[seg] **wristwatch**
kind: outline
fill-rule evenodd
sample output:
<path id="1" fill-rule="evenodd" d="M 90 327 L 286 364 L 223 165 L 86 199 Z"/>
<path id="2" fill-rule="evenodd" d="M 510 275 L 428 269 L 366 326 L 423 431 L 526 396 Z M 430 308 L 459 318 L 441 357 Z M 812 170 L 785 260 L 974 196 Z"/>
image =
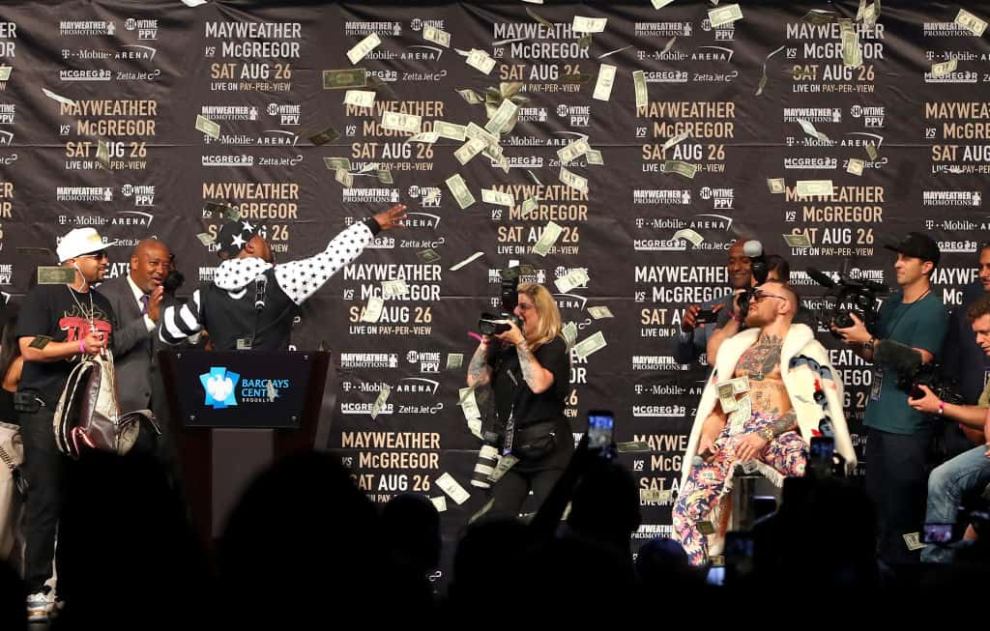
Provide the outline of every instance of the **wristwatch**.
<path id="1" fill-rule="evenodd" d="M 773 429 L 769 427 L 767 427 L 758 431 L 757 434 L 763 438 L 769 443 L 775 438 L 775 435 Z"/>

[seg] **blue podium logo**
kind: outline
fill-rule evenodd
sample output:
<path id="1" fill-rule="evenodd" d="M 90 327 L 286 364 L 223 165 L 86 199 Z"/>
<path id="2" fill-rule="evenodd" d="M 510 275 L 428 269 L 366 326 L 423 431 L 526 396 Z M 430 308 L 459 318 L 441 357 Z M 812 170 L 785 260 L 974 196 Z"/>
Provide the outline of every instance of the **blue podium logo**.
<path id="1" fill-rule="evenodd" d="M 239 374 L 227 371 L 226 367 L 211 367 L 209 373 L 200 374 L 200 380 L 204 388 L 205 394 L 204 405 L 210 405 L 216 410 L 238 405 L 234 395 L 234 389 L 240 378 Z"/>

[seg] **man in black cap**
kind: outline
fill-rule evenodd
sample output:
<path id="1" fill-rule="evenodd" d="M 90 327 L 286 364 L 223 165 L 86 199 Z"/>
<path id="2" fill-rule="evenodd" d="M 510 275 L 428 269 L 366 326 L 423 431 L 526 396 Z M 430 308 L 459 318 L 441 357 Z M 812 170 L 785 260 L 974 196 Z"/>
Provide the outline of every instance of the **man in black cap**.
<path id="1" fill-rule="evenodd" d="M 292 319 L 297 307 L 319 289 L 337 271 L 358 257 L 379 231 L 399 226 L 405 215 L 405 205 L 398 204 L 387 210 L 351 226 L 336 236 L 322 252 L 305 259 L 275 265 L 271 248 L 259 232 L 260 226 L 245 220 L 228 222 L 222 227 L 218 239 L 220 258 L 224 260 L 217 269 L 212 283 L 195 291 L 191 299 L 183 305 L 167 307 L 161 317 L 160 338 L 168 344 L 176 344 L 206 328 L 215 350 L 287 350 Z"/>
<path id="2" fill-rule="evenodd" d="M 871 390 L 864 421 L 867 431 L 866 464 L 866 488 L 877 508 L 881 558 L 890 563 L 917 562 L 917 546 L 914 537 L 919 535 L 924 520 L 927 477 L 927 457 L 933 429 L 923 413 L 908 405 L 908 391 L 898 387 L 898 374 L 878 361 L 874 366 Z M 900 291 L 894 291 L 881 307 L 875 333 L 871 333 L 856 316 L 852 315 L 854 326 L 835 330 L 864 359 L 872 362 L 879 349 L 882 357 L 897 343 L 918 352 L 923 363 L 932 363 L 942 347 L 948 324 L 947 314 L 941 299 L 932 291 L 930 278 L 941 256 L 937 244 L 925 234 L 912 232 L 898 243 L 884 246 L 898 253 L 894 268 Z"/>

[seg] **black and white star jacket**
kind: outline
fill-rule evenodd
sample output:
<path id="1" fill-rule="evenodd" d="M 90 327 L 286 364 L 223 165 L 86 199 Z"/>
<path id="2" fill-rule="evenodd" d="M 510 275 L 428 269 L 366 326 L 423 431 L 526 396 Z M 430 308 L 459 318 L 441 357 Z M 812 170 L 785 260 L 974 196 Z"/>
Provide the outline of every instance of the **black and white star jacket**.
<path id="1" fill-rule="evenodd" d="M 235 350 L 243 348 L 258 350 L 284 350 L 288 347 L 292 318 L 298 307 L 329 280 L 335 273 L 358 257 L 380 229 L 374 218 L 351 226 L 337 235 L 323 251 L 311 257 L 274 265 L 256 257 L 228 259 L 217 268 L 213 282 L 199 287 L 185 304 L 166 307 L 162 315 L 159 330 L 160 339 L 167 344 L 177 344 L 204 329 L 208 331 L 215 350 Z M 263 300 L 264 308 L 256 309 L 259 299 Z"/>

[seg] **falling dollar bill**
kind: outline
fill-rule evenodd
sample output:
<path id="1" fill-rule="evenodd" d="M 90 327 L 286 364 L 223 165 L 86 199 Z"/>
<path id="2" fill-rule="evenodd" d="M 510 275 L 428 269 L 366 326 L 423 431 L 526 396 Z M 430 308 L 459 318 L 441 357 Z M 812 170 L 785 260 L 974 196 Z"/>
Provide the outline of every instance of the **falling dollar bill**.
<path id="1" fill-rule="evenodd" d="M 652 450 L 649 443 L 641 441 L 628 441 L 624 442 L 616 442 L 616 451 L 619 453 L 642 453 L 651 452 Z"/>
<path id="2" fill-rule="evenodd" d="M 798 180 L 795 187 L 796 195 L 800 197 L 831 197 L 833 190 L 833 185 L 831 180 Z"/>
<path id="3" fill-rule="evenodd" d="M 541 256 L 546 256 L 549 252 L 551 248 L 563 232 L 563 228 L 553 221 L 549 221 L 542 231 L 539 239 L 533 247 L 533 252 Z"/>
<path id="4" fill-rule="evenodd" d="M 954 21 L 957 24 L 968 30 L 978 37 L 982 37 L 987 27 L 987 22 L 979 18 L 973 14 L 961 8 Z"/>
<path id="5" fill-rule="evenodd" d="M 593 306 L 588 308 L 588 313 L 594 319 L 613 318 L 614 316 L 608 307 L 604 306 Z"/>
<path id="6" fill-rule="evenodd" d="M 353 175 L 346 170 L 342 169 L 337 169 L 335 173 L 335 179 L 346 188 L 353 188 Z"/>
<path id="7" fill-rule="evenodd" d="M 654 9 L 658 10 L 674 2 L 674 0 L 651 0 L 651 3 Z"/>
<path id="8" fill-rule="evenodd" d="M 433 131 L 419 133 L 406 139 L 406 142 L 417 142 L 429 144 L 437 143 L 440 135 Z"/>
<path id="9" fill-rule="evenodd" d="M 642 503 L 648 503 L 667 504 L 672 501 L 673 494 L 671 490 L 651 489 L 640 489 L 640 499 Z"/>
<path id="10" fill-rule="evenodd" d="M 351 164 L 349 159 L 345 157 L 324 157 L 323 159 L 327 169 L 335 171 L 342 170 L 351 171 Z"/>
<path id="11" fill-rule="evenodd" d="M 451 37 L 450 33 L 431 25 L 425 25 L 423 29 L 423 34 L 424 40 L 439 44 L 439 45 L 449 48 Z"/>
<path id="12" fill-rule="evenodd" d="M 455 174 L 445 180 L 446 185 L 453 195 L 460 208 L 464 209 L 475 203 L 476 199 L 470 191 L 463 177 L 459 174 Z"/>
<path id="13" fill-rule="evenodd" d="M 219 138 L 220 132 L 220 125 L 201 115 L 196 115 L 195 129 L 205 134 L 213 139 Z"/>
<path id="14" fill-rule="evenodd" d="M 10 78 L 12 70 L 11 66 L 2 65 L 4 66 L 0 66 L 0 81 L 8 81 Z"/>
<path id="15" fill-rule="evenodd" d="M 481 418 L 481 413 L 477 402 L 474 388 L 470 387 L 465 387 L 458 390 L 458 404 L 461 408 L 466 419 Z"/>
<path id="16" fill-rule="evenodd" d="M 738 400 L 736 410 L 729 415 L 729 422 L 735 431 L 739 430 L 750 420 L 752 413 L 752 401 L 751 397 L 747 395 Z"/>
<path id="17" fill-rule="evenodd" d="M 511 207 L 515 205 L 515 201 L 511 194 L 490 189 L 481 189 L 483 203 L 507 206 Z"/>
<path id="18" fill-rule="evenodd" d="M 370 415 L 373 420 L 379 415 L 384 408 L 391 391 L 390 385 L 382 385 L 382 388 L 372 407 Z"/>
<path id="19" fill-rule="evenodd" d="M 837 21 L 839 17 L 837 13 L 831 11 L 819 9 L 811 9 L 802 17 L 802 21 L 805 22 L 816 25 L 821 25 L 831 23 Z"/>
<path id="20" fill-rule="evenodd" d="M 931 76 L 936 78 L 948 75 L 956 71 L 958 63 L 957 59 L 954 58 L 946 62 L 933 64 L 931 68 Z"/>
<path id="21" fill-rule="evenodd" d="M 390 170 L 379 170 L 375 173 L 380 183 L 390 185 L 394 183 L 394 180 Z"/>
<path id="22" fill-rule="evenodd" d="M 352 64 L 356 64 L 382 43 L 377 33 L 372 33 L 359 42 L 356 46 L 347 51 L 347 56 Z"/>
<path id="23" fill-rule="evenodd" d="M 512 120 L 516 115 L 518 111 L 518 106 L 509 99 L 504 99 L 486 125 L 484 129 L 494 135 L 497 135 L 508 129 Z"/>
<path id="24" fill-rule="evenodd" d="M 585 269 L 577 268 L 570 271 L 562 277 L 555 280 L 554 283 L 560 293 L 567 294 L 575 288 L 586 285 L 590 279 Z"/>
<path id="25" fill-rule="evenodd" d="M 97 160 L 102 167 L 109 168 L 109 146 L 107 142 L 102 140 L 98 140 L 97 156 Z"/>
<path id="26" fill-rule="evenodd" d="M 862 17 L 863 23 L 870 27 L 874 26 L 879 16 L 880 9 L 879 8 L 879 2 L 873 3 L 867 6 L 863 12 Z"/>
<path id="27" fill-rule="evenodd" d="M 460 505 L 467 501 L 471 496 L 453 477 L 449 472 L 446 472 L 435 480 L 435 484 L 456 503 Z"/>
<path id="28" fill-rule="evenodd" d="M 481 139 L 471 139 L 455 151 L 454 154 L 455 159 L 462 165 L 464 165 L 485 149 L 486 145 Z"/>
<path id="29" fill-rule="evenodd" d="M 781 194 L 785 193 L 786 189 L 785 178 L 768 178 L 767 181 L 768 187 L 771 194 Z"/>
<path id="30" fill-rule="evenodd" d="M 375 296 L 369 298 L 368 303 L 361 314 L 360 321 L 364 322 L 375 323 L 380 319 L 384 309 L 384 302 L 382 298 Z"/>
<path id="31" fill-rule="evenodd" d="M 846 171 L 851 174 L 858 176 L 862 176 L 864 170 L 865 164 L 864 160 L 852 158 L 847 161 L 848 162 Z"/>
<path id="32" fill-rule="evenodd" d="M 495 59 L 491 58 L 486 51 L 478 49 L 472 49 L 469 54 L 466 61 L 466 64 L 478 70 L 487 75 L 491 73 L 496 63 Z"/>
<path id="33" fill-rule="evenodd" d="M 673 234 L 673 237 L 689 241 L 695 248 L 704 241 L 704 238 L 697 232 L 690 228 L 685 228 L 679 230 Z"/>
<path id="34" fill-rule="evenodd" d="M 470 256 L 450 267 L 448 271 L 457 271 L 461 269 L 484 255 L 484 253 L 480 251 L 474 253 Z"/>
<path id="35" fill-rule="evenodd" d="M 375 91 L 353 90 L 346 90 L 344 104 L 364 108 L 369 108 L 373 106 L 375 101 L 376 95 Z"/>
<path id="36" fill-rule="evenodd" d="M 568 186 L 586 194 L 588 193 L 588 182 L 586 178 L 577 175 L 565 168 L 561 166 L 559 180 Z"/>
<path id="37" fill-rule="evenodd" d="M 662 146 L 661 150 L 664 152 L 683 141 L 689 137 L 690 137 L 690 132 L 685 131 L 672 137 L 666 141 Z"/>
<path id="38" fill-rule="evenodd" d="M 499 85 L 499 94 L 501 98 L 512 98 L 522 90 L 524 83 L 517 81 L 515 82 L 501 82 Z"/>
<path id="39" fill-rule="evenodd" d="M 567 164 L 586 154 L 590 149 L 588 142 L 582 138 L 572 142 L 557 151 L 558 158 L 560 159 L 561 164 Z"/>
<path id="40" fill-rule="evenodd" d="M 367 86 L 367 70 L 364 68 L 353 68 L 349 69 L 323 70 L 322 74 L 323 90 L 361 88 Z"/>
<path id="41" fill-rule="evenodd" d="M 215 238 L 211 235 L 207 233 L 198 233 L 196 236 L 204 246 L 208 247 L 212 246 L 215 242 Z"/>
<path id="42" fill-rule="evenodd" d="M 828 142 L 829 138 L 823 133 L 818 131 L 812 123 L 802 118 L 797 118 L 796 120 L 806 134 L 820 141 Z"/>
<path id="43" fill-rule="evenodd" d="M 794 248 L 804 248 L 812 246 L 810 239 L 807 235 L 799 234 L 785 234 L 781 235 L 789 247 Z"/>
<path id="44" fill-rule="evenodd" d="M 525 216 L 530 214 L 534 210 L 538 207 L 539 200 L 536 196 L 532 196 L 523 201 L 522 208 L 522 215 Z"/>
<path id="45" fill-rule="evenodd" d="M 461 89 L 456 91 L 468 104 L 472 105 L 476 105 L 484 102 L 484 98 L 481 97 L 478 93 L 473 90 L 469 89 Z"/>
<path id="46" fill-rule="evenodd" d="M 203 210 L 203 217 L 216 218 L 222 217 L 226 215 L 227 211 L 231 208 L 229 204 L 212 202 L 205 202 Z"/>
<path id="47" fill-rule="evenodd" d="M 576 33 L 600 33 L 604 32 L 607 22 L 607 18 L 593 18 L 575 15 L 572 24 L 572 31 Z"/>
<path id="48" fill-rule="evenodd" d="M 718 28 L 727 24 L 740 20 L 743 16 L 740 6 L 737 4 L 729 4 L 708 11 L 709 20 L 712 28 Z"/>
<path id="49" fill-rule="evenodd" d="M 861 66 L 863 61 L 862 50 L 859 39 L 859 34 L 855 27 L 849 22 L 844 22 L 841 34 L 841 45 L 843 64 L 848 67 L 857 68 Z"/>
<path id="50" fill-rule="evenodd" d="M 767 55 L 762 65 L 762 75 L 757 88 L 755 95 L 758 96 L 762 95 L 763 91 L 766 86 L 768 81 L 766 68 L 769 61 L 773 56 L 784 50 L 785 46 L 782 45 Z"/>
<path id="51" fill-rule="evenodd" d="M 42 88 L 42 92 L 48 97 L 60 103 L 73 107 L 77 106 L 77 101 L 59 95 L 51 91 L 46 88 Z"/>
<path id="52" fill-rule="evenodd" d="M 75 282 L 76 270 L 71 267 L 49 266 L 39 266 L 37 269 L 37 284 L 70 284 Z"/>
<path id="53" fill-rule="evenodd" d="M 568 347 L 572 347 L 576 341 L 578 333 L 577 325 L 573 322 L 568 322 L 561 328 L 561 335 L 563 336 Z"/>
<path id="54" fill-rule="evenodd" d="M 436 497 L 431 497 L 429 498 L 438 513 L 446 512 L 447 508 L 446 499 L 443 495 Z"/>
<path id="55" fill-rule="evenodd" d="M 878 157 L 878 152 L 875 144 L 871 142 L 866 145 L 865 149 L 871 161 L 875 161 Z"/>
<path id="56" fill-rule="evenodd" d="M 927 547 L 926 544 L 922 543 L 920 539 L 920 533 L 916 531 L 915 532 L 903 533 L 902 537 L 908 550 L 913 552 Z"/>
<path id="57" fill-rule="evenodd" d="M 439 120 L 434 122 L 433 127 L 433 131 L 440 137 L 458 141 L 464 141 L 466 137 L 466 131 L 465 126 Z"/>
<path id="58" fill-rule="evenodd" d="M 589 150 L 586 155 L 587 162 L 589 166 L 599 166 L 604 165 L 603 156 L 600 150 L 590 149 Z"/>
<path id="59" fill-rule="evenodd" d="M 698 169 L 698 166 L 679 160 L 665 160 L 662 166 L 662 171 L 665 173 L 676 173 L 689 179 L 693 179 Z"/>
<path id="60" fill-rule="evenodd" d="M 446 370 L 455 370 L 460 369 L 463 365 L 463 361 L 464 357 L 463 353 L 448 353 L 446 360 Z"/>
<path id="61" fill-rule="evenodd" d="M 403 296 L 409 294 L 409 287 L 404 279 L 394 279 L 390 280 L 382 281 L 382 294 L 384 298 L 391 298 Z"/>
<path id="62" fill-rule="evenodd" d="M 603 333 L 600 331 L 578 343 L 574 347 L 575 354 L 579 359 L 583 360 L 592 354 L 607 346 Z"/>
<path id="63" fill-rule="evenodd" d="M 332 127 L 329 127 L 309 138 L 313 145 L 320 146 L 336 140 L 339 136 L 339 132 Z"/>
<path id="64" fill-rule="evenodd" d="M 422 123 L 422 116 L 411 114 L 404 114 L 390 111 L 386 111 L 382 113 L 381 125 L 383 129 L 416 134 L 420 132 Z"/>
<path id="65" fill-rule="evenodd" d="M 616 66 L 603 63 L 600 67 L 592 98 L 596 100 L 609 101 L 611 93 L 614 83 L 617 70 Z"/>
<path id="66" fill-rule="evenodd" d="M 425 263 L 434 263 L 442 258 L 440 256 L 433 248 L 428 248 L 421 251 L 416 252 L 418 258 Z"/>
<path id="67" fill-rule="evenodd" d="M 495 468 L 488 478 L 492 484 L 497 483 L 519 460 L 518 458 L 510 454 L 505 454 L 500 457 Z"/>
<path id="68" fill-rule="evenodd" d="M 648 101 L 648 96 L 645 72 L 643 71 L 636 71 L 632 73 L 634 83 L 636 110 L 643 110 L 646 108 Z"/>

